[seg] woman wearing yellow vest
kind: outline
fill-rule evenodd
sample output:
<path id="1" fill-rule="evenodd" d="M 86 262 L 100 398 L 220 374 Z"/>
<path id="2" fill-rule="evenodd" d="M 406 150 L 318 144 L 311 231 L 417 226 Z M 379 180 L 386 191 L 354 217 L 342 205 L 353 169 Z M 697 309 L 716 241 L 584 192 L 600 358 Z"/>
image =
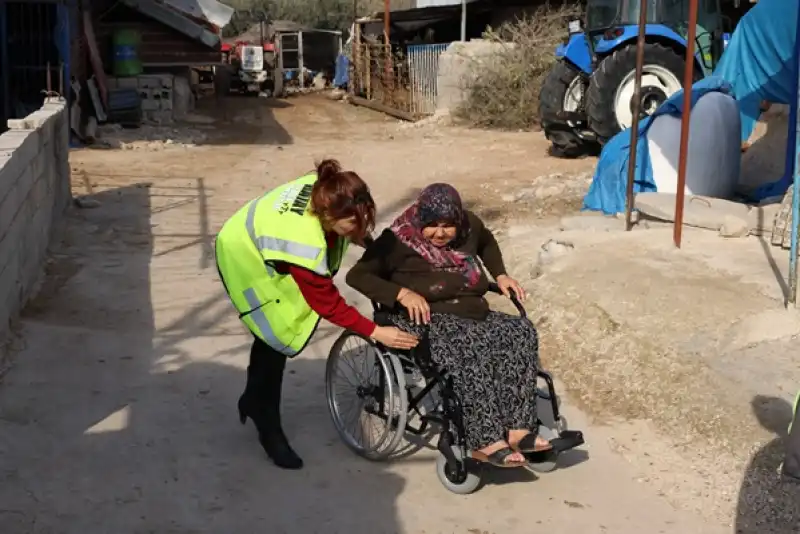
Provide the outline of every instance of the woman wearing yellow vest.
<path id="1" fill-rule="evenodd" d="M 337 161 L 325 160 L 317 166 L 316 171 L 278 187 L 245 205 L 224 224 L 216 239 L 216 256 L 219 273 L 228 294 L 241 319 L 254 336 L 247 373 L 247 384 L 238 404 L 240 420 L 244 424 L 249 416 L 257 428 L 260 444 L 277 466 L 290 469 L 302 468 L 302 461 L 289 444 L 283 432 L 280 417 L 280 402 L 283 376 L 286 360 L 299 354 L 309 341 L 321 318 L 395 348 L 407 349 L 417 345 L 417 338 L 396 328 L 378 326 L 344 301 L 332 281 L 340 266 L 349 242 L 362 243 L 374 227 L 375 205 L 367 186 L 356 173 L 342 170 Z"/>

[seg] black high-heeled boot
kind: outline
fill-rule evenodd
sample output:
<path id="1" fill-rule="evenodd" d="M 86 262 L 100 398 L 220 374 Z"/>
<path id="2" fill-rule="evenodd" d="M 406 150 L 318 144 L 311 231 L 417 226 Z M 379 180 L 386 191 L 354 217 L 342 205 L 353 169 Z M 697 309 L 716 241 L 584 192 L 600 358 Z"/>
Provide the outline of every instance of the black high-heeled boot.
<path id="1" fill-rule="evenodd" d="M 252 420 L 258 431 L 260 445 L 277 466 L 287 469 L 300 469 L 303 465 L 302 460 L 291 447 L 282 429 L 280 417 L 280 404 L 283 374 L 287 357 L 269 348 L 261 339 L 256 339 L 251 352 L 250 364 L 247 371 L 247 385 L 238 403 L 240 423 L 245 424 L 248 417 Z"/>

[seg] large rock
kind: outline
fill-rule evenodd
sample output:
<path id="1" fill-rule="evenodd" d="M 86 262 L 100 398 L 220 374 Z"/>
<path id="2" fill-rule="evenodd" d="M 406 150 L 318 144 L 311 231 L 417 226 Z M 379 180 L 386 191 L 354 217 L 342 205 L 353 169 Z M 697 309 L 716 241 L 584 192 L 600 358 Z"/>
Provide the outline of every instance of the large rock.
<path id="1" fill-rule="evenodd" d="M 508 42 L 503 44 L 484 40 L 477 39 L 465 42 L 454 42 L 440 55 L 438 64 L 437 83 L 436 112 L 443 113 L 457 109 L 466 98 L 466 91 L 470 78 L 481 64 L 491 60 L 492 56 L 505 47 L 514 46 Z"/>

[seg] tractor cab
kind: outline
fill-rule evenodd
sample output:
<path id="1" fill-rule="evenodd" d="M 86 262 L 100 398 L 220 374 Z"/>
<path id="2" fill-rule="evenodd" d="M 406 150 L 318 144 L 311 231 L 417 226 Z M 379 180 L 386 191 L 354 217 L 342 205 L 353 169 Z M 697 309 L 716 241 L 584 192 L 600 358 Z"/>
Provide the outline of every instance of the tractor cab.
<path id="1" fill-rule="evenodd" d="M 634 97 L 638 27 L 641 0 L 587 0 L 584 20 L 569 21 L 569 38 L 556 49 L 556 60 L 540 91 L 540 115 L 544 132 L 552 144 L 551 153 L 562 157 L 579 156 L 592 151 L 619 132 L 631 126 L 636 108 Z M 644 57 L 641 82 L 641 114 L 650 115 L 667 99 L 682 88 L 688 34 L 689 0 L 647 0 Z M 723 14 L 720 0 L 699 0 L 695 40 L 694 76 L 698 80 L 712 73 L 724 50 L 729 21 Z"/>
<path id="2" fill-rule="evenodd" d="M 623 41 L 637 36 L 641 4 L 640 0 L 588 0 L 585 19 L 585 34 L 587 43 L 593 56 L 606 54 L 614 49 Z M 695 41 L 695 55 L 698 68 L 706 75 L 710 74 L 724 50 L 724 33 L 730 30 L 723 15 L 720 0 L 699 0 Z M 666 38 L 685 46 L 688 36 L 689 0 L 648 0 L 647 13 L 648 35 L 655 37 L 660 33 Z M 571 29 L 576 28 L 574 22 Z"/>

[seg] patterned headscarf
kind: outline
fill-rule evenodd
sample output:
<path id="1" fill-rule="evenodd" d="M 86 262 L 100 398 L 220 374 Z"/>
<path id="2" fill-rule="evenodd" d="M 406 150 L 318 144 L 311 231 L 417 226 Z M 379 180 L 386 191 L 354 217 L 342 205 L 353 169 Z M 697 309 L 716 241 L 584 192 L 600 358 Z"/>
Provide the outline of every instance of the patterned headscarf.
<path id="1" fill-rule="evenodd" d="M 461 272 L 466 279 L 465 286 L 470 288 L 481 280 L 481 269 L 475 257 L 455 250 L 457 246 L 465 240 L 469 233 L 469 223 L 459 195 L 455 188 L 448 184 L 436 183 L 425 188 L 416 201 L 403 212 L 392 224 L 390 229 L 401 242 L 419 254 L 437 270 L 451 272 Z M 457 237 L 445 247 L 435 247 L 422 233 L 422 228 L 440 222 L 450 222 L 457 227 Z"/>

